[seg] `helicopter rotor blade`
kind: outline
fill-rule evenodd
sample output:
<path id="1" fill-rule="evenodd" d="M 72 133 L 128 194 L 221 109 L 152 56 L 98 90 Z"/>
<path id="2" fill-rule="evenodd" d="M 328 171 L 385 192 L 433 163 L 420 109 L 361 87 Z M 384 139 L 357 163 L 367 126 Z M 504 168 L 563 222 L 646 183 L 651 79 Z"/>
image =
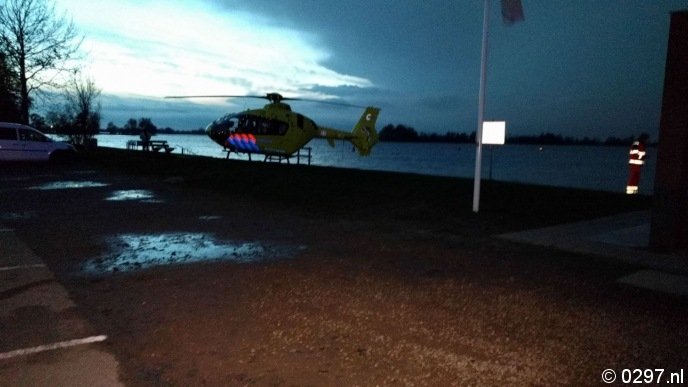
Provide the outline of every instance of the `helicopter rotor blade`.
<path id="1" fill-rule="evenodd" d="M 166 99 L 179 99 L 202 98 L 248 98 L 265 99 L 271 102 L 292 101 L 296 101 L 316 103 L 338 106 L 360 108 L 365 108 L 365 106 L 333 101 L 299 98 L 283 97 L 277 93 L 269 93 L 263 96 L 257 95 L 196 95 L 174 96 L 165 96 Z"/>
<path id="2" fill-rule="evenodd" d="M 253 98 L 268 99 L 264 96 L 257 96 L 237 95 L 186 95 L 182 96 L 165 96 L 164 99 L 180 99 L 201 98 Z"/>
<path id="3" fill-rule="evenodd" d="M 356 105 L 343 102 L 330 101 L 326 100 L 307 99 L 301 98 L 283 98 L 283 100 L 287 100 L 298 101 L 315 103 L 332 105 L 337 106 L 349 107 L 360 108 L 365 108 L 365 106 L 360 105 Z"/>

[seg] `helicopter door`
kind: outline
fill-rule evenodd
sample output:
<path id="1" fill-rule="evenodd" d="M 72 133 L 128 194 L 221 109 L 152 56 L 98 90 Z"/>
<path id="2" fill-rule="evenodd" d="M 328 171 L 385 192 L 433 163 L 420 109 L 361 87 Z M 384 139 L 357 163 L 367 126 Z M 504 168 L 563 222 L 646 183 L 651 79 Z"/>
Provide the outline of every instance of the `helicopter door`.
<path id="1" fill-rule="evenodd" d="M 301 114 L 297 114 L 297 126 L 299 129 L 303 129 L 304 123 L 304 116 Z"/>

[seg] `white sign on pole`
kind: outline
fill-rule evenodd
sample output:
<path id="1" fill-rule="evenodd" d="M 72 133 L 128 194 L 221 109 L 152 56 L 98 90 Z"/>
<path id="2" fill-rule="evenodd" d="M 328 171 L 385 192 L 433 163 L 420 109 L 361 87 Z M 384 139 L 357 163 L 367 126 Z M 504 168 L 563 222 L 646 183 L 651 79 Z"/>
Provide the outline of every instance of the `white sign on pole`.
<path id="1" fill-rule="evenodd" d="M 505 145 L 506 129 L 506 125 L 505 121 L 484 121 L 482 131 L 482 144 L 487 145 Z"/>

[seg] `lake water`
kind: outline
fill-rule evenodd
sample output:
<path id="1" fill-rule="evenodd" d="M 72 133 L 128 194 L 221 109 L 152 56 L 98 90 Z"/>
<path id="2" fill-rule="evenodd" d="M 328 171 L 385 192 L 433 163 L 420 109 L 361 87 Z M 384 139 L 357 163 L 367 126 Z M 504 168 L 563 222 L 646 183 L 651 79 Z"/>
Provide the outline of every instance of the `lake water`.
<path id="1" fill-rule="evenodd" d="M 628 147 L 512 145 L 483 147 L 483 179 L 488 180 L 491 171 L 493 180 L 619 192 L 624 192 L 628 175 Z M 324 139 L 314 139 L 308 144 L 312 149 L 312 165 L 412 173 L 469 178 L 473 177 L 475 165 L 475 144 L 418 143 L 378 143 L 369 157 L 359 157 L 348 142 L 337 142 L 335 148 L 331 148 Z M 202 135 L 161 135 L 154 136 L 154 140 L 165 140 L 177 149 L 173 152 L 221 158 L 227 157 L 221 147 Z M 653 189 L 655 166 L 655 148 L 650 148 L 645 166 L 641 175 L 640 193 L 651 194 Z M 98 146 L 126 149 L 126 141 L 139 139 L 135 136 L 117 135 L 98 135 Z M 248 156 L 232 154 L 230 158 L 248 160 Z M 254 160 L 263 158 L 257 155 Z"/>

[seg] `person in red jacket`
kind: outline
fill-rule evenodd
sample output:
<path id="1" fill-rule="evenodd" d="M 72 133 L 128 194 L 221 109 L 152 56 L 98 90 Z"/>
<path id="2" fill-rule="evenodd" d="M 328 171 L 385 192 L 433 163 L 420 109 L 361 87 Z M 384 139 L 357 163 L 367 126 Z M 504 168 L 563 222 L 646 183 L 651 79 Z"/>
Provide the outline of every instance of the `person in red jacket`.
<path id="1" fill-rule="evenodd" d="M 638 188 L 640 180 L 640 175 L 641 169 L 645 162 L 645 154 L 646 156 L 645 143 L 649 137 L 647 134 L 643 133 L 632 145 L 629 152 L 629 177 L 626 189 L 626 194 L 636 194 L 639 192 Z"/>

